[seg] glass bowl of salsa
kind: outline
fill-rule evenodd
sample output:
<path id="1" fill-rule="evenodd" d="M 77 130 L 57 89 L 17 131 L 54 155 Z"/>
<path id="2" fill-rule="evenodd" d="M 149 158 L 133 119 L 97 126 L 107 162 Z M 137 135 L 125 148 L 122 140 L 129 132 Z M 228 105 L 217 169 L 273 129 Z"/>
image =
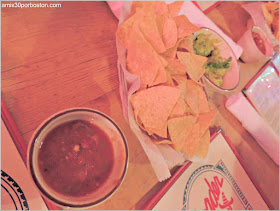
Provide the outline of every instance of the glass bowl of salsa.
<path id="1" fill-rule="evenodd" d="M 243 52 L 240 58 L 243 62 L 247 63 L 251 63 L 263 61 L 266 59 L 268 59 L 272 58 L 275 52 L 274 51 L 273 46 L 269 38 L 265 32 L 258 26 L 254 26 L 251 28 L 247 29 L 247 30 L 240 39 L 237 43 L 239 45 L 243 48 Z"/>
<path id="2" fill-rule="evenodd" d="M 44 121 L 34 134 L 29 144 L 28 151 L 28 170 L 39 191 L 47 198 L 59 206 L 74 208 L 85 208 L 93 206 L 105 200 L 113 194 L 120 185 L 125 175 L 128 162 L 128 147 L 123 133 L 114 121 L 106 115 L 98 111 L 84 108 L 74 108 L 56 114 Z"/>

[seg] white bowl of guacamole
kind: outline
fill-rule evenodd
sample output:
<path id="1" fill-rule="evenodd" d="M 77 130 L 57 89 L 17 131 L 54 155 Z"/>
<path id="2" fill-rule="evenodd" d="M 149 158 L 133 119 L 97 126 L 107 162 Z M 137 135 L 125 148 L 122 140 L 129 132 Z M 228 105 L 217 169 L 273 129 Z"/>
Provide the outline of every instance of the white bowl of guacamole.
<path id="1" fill-rule="evenodd" d="M 219 34 L 212 30 L 207 28 L 204 28 L 197 32 L 193 36 L 193 48 L 195 53 L 199 55 L 204 56 L 208 58 L 207 62 L 203 65 L 206 70 L 204 75 L 207 80 L 214 86 L 218 88 L 223 90 L 230 91 L 236 88 L 239 82 L 239 66 L 236 58 L 231 48 L 228 44 Z"/>

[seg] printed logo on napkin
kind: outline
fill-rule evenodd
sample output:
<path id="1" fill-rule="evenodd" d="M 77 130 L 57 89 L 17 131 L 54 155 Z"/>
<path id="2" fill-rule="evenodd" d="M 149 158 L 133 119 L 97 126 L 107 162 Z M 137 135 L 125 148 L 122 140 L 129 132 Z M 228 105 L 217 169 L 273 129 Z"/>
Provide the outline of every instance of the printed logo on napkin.
<path id="1" fill-rule="evenodd" d="M 230 210 L 234 209 L 241 210 L 245 209 L 248 210 L 252 210 L 252 207 L 242 192 L 238 185 L 222 160 L 221 160 L 215 165 L 205 165 L 200 167 L 193 172 L 191 176 L 188 180 L 185 189 L 183 201 L 184 205 L 183 210 L 192 210 L 196 209 L 203 210 Z M 199 199 L 200 197 L 201 203 L 196 203 L 196 199 Z"/>
<path id="2" fill-rule="evenodd" d="M 226 141 L 222 134 L 218 134 L 212 142 L 209 152 L 207 162 L 193 163 L 186 169 L 170 188 L 157 203 L 152 210 L 254 210 L 267 210 L 269 209 L 261 196 L 237 158 Z"/>

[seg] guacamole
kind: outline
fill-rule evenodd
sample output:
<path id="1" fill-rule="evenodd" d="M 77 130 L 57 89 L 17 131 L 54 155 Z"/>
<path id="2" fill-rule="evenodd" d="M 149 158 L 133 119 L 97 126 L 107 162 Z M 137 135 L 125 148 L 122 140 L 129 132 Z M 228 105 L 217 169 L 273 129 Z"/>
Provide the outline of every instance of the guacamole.
<path id="1" fill-rule="evenodd" d="M 223 77 L 229 67 L 229 63 L 231 62 L 232 58 L 233 57 L 230 57 L 226 59 L 221 57 L 220 55 L 220 51 L 217 46 L 216 44 L 220 42 L 218 39 L 210 39 L 211 35 L 212 34 L 206 34 L 202 33 L 197 36 L 193 43 L 193 48 L 196 54 L 199 55 L 203 56 L 208 57 L 208 60 L 204 66 L 206 70 L 205 75 L 214 83 L 219 86 L 222 85 L 223 81 Z"/>

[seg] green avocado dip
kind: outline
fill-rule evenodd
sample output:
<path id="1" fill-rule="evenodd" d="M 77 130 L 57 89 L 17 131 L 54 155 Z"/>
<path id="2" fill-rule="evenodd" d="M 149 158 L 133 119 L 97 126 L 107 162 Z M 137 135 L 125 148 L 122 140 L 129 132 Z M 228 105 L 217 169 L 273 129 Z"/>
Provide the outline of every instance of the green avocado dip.
<path id="1" fill-rule="evenodd" d="M 230 61 L 231 63 L 232 57 L 230 57 L 226 59 L 221 57 L 220 55 L 220 51 L 216 45 L 215 44 L 221 42 L 217 39 L 210 39 L 211 35 L 212 34 L 208 34 L 200 33 L 195 39 L 193 43 L 193 48 L 196 54 L 199 55 L 203 56 L 208 57 L 208 59 L 204 66 L 206 70 L 205 75 L 215 84 L 219 86 L 223 84 L 223 77 L 225 74 L 230 65 L 229 66 Z"/>

